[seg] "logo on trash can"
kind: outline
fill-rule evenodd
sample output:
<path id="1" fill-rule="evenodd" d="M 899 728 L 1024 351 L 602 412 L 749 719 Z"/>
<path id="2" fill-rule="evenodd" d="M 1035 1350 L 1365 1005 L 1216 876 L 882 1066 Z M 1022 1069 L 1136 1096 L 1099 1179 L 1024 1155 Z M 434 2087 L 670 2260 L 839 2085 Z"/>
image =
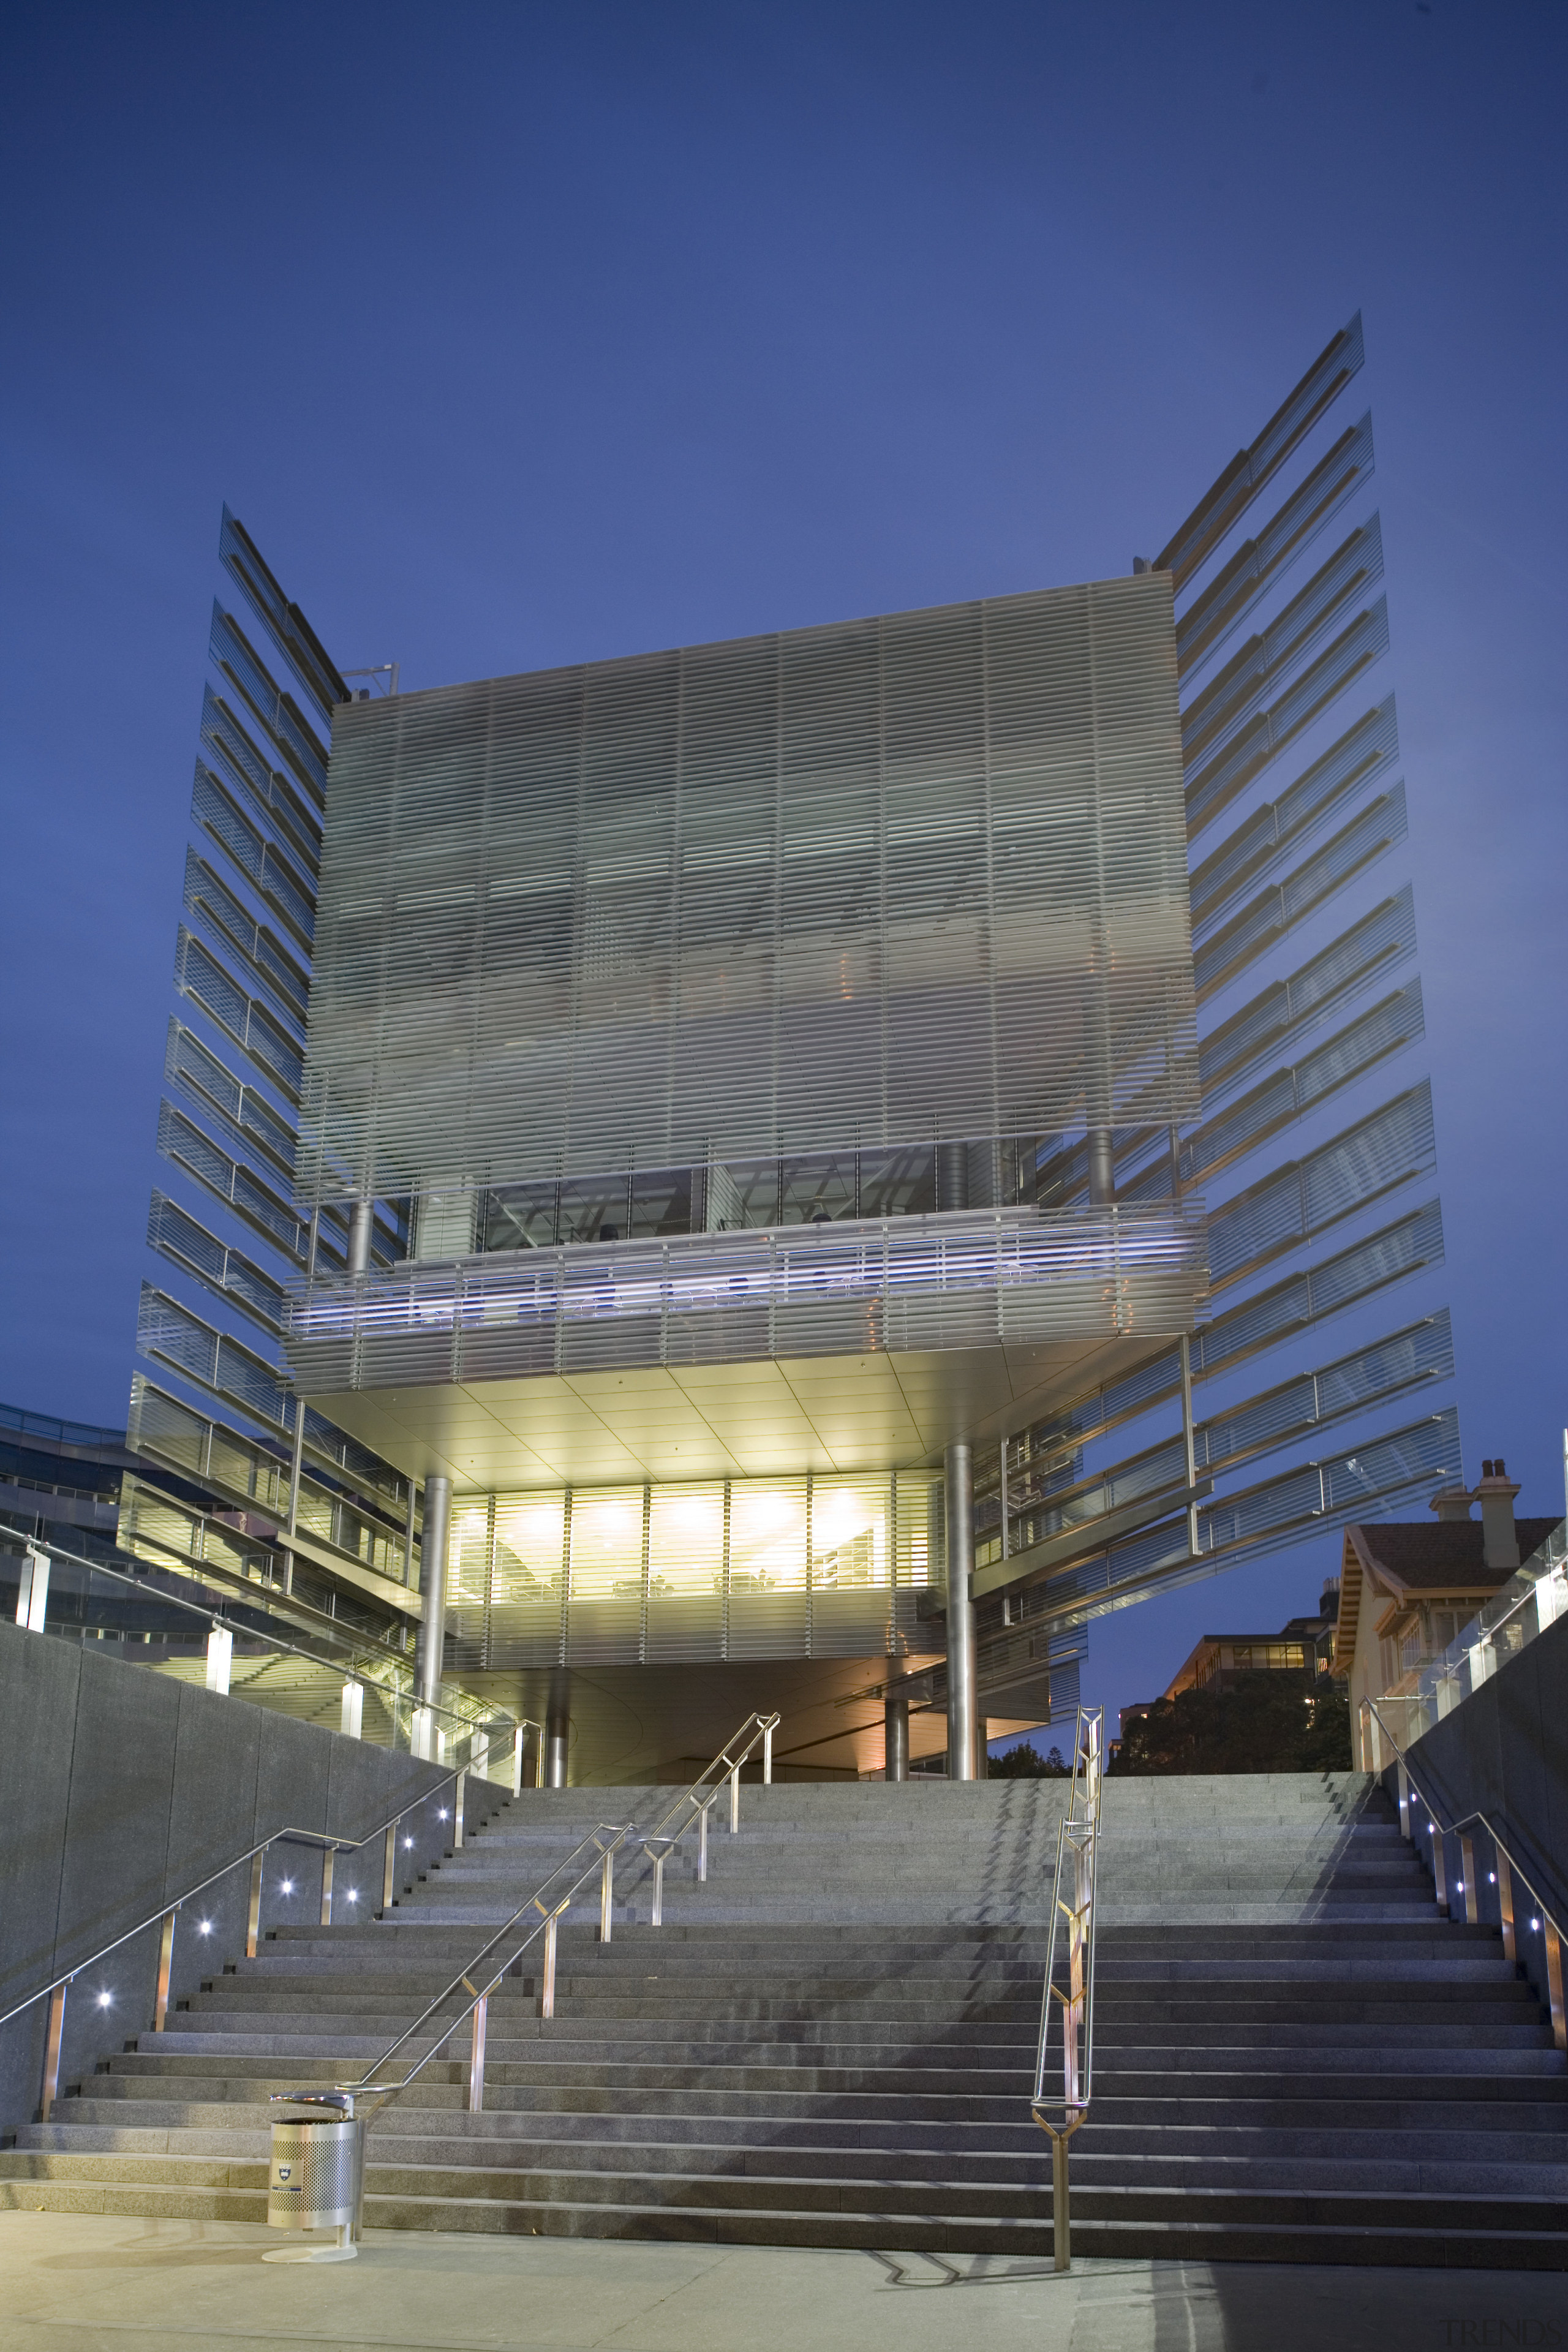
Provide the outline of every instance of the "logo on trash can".
<path id="1" fill-rule="evenodd" d="M 277 2177 L 279 2182 L 285 2182 L 290 2178 L 291 2167 L 286 2164 L 279 2166 Z"/>

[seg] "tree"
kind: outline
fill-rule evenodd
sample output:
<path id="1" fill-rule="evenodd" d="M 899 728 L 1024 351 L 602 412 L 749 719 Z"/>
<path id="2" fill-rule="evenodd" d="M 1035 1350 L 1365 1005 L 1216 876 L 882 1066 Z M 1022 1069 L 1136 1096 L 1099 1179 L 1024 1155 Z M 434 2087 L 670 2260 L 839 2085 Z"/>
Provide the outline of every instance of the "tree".
<path id="1" fill-rule="evenodd" d="M 1068 1768 L 1058 1748 L 1054 1746 L 1043 1759 L 1031 1743 L 1026 1741 L 1016 1745 L 1001 1756 L 988 1760 L 988 1777 L 994 1779 L 1034 1779 L 1068 1776 Z"/>
<path id="2" fill-rule="evenodd" d="M 1173 1700 L 1157 1700 L 1147 1716 L 1130 1722 L 1110 1770 L 1122 1775 L 1344 1770 L 1351 1769 L 1350 1713 L 1346 1685 L 1342 1682 L 1310 1687 L 1295 1673 L 1265 1671 L 1237 1675 L 1227 1688 L 1188 1689 Z"/>

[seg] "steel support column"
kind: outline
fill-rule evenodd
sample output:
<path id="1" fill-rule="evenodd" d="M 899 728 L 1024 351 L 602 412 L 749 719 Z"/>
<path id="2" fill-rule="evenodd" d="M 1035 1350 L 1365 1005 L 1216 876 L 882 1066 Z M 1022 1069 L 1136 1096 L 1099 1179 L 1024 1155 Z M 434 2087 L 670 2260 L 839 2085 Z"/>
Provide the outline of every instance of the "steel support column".
<path id="1" fill-rule="evenodd" d="M 424 1608 L 419 1643 L 416 1695 L 419 1705 L 428 1707 L 439 1706 L 444 1659 L 447 1541 L 451 1490 L 450 1479 L 437 1475 L 426 1479 L 421 1554 L 421 1588 Z"/>
<path id="2" fill-rule="evenodd" d="M 547 1708 L 544 1747 L 544 1785 L 552 1788 L 563 1788 L 567 1785 L 570 1737 L 570 1705 L 571 1677 L 568 1670 L 558 1670 L 552 1675 Z"/>
<path id="3" fill-rule="evenodd" d="M 907 1696 L 886 1696 L 884 1705 L 885 1734 L 885 1755 L 884 1776 L 888 1781 L 906 1781 L 909 1777 L 909 1702 Z"/>
<path id="4" fill-rule="evenodd" d="M 948 1714 L 948 1775 L 953 1780 L 971 1780 L 975 1777 L 976 1705 L 974 1617 L 972 1595 L 973 1503 L 973 1454 L 968 1443 L 947 1445 L 944 1455 Z"/>
<path id="5" fill-rule="evenodd" d="M 354 1276 L 365 1274 L 370 1268 L 374 1223 L 374 1201 L 357 1199 L 351 1206 L 347 1249 L 347 1271 Z"/>

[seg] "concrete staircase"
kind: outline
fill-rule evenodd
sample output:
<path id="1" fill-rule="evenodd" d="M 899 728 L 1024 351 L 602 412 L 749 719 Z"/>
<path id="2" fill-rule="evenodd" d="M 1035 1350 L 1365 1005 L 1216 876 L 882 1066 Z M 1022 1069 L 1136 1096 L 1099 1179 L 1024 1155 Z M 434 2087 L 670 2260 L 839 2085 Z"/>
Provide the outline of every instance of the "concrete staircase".
<path id="1" fill-rule="evenodd" d="M 668 1866 L 664 1927 L 652 1930 L 637 1862 L 623 1867 L 614 1940 L 601 1947 L 588 1914 L 563 1930 L 554 2020 L 542 2021 L 532 1958 L 490 2001 L 485 2114 L 466 2113 L 466 2038 L 371 2126 L 365 2221 L 382 2226 L 1043 2254 L 1050 2250 L 1048 2144 L 1027 2113 L 1060 1783 L 746 1788 L 739 1838 L 715 1826 L 709 1884 L 679 1860 Z M 1445 1922 L 1380 1793 L 1360 1775 L 1114 1781 L 1106 1784 L 1093 2113 L 1072 2146 L 1074 2247 L 1084 2254 L 1568 2268 L 1568 2075 L 1537 2002 L 1490 1931 Z M 596 1818 L 652 1822 L 668 1790 L 530 1791 L 403 1897 L 386 1922 L 280 1933 L 207 1985 L 161 2036 L 143 2035 L 0 2157 L 0 2204 L 257 2221 L 265 2217 L 268 2092 L 359 2074 Z"/>

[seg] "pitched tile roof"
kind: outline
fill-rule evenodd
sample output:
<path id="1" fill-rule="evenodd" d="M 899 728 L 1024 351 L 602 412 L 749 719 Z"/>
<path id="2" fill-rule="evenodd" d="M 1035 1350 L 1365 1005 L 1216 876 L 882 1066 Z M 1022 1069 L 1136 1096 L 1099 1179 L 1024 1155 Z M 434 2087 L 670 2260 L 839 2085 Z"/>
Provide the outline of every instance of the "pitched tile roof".
<path id="1" fill-rule="evenodd" d="M 1484 1560 L 1484 1528 L 1479 1520 L 1416 1523 L 1368 1523 L 1351 1529 L 1365 1554 L 1406 1590 L 1436 1591 L 1498 1589 L 1515 1570 L 1489 1567 Z M 1517 1518 L 1515 1524 L 1520 1559 L 1528 1559 L 1558 1524 L 1556 1517 Z"/>

